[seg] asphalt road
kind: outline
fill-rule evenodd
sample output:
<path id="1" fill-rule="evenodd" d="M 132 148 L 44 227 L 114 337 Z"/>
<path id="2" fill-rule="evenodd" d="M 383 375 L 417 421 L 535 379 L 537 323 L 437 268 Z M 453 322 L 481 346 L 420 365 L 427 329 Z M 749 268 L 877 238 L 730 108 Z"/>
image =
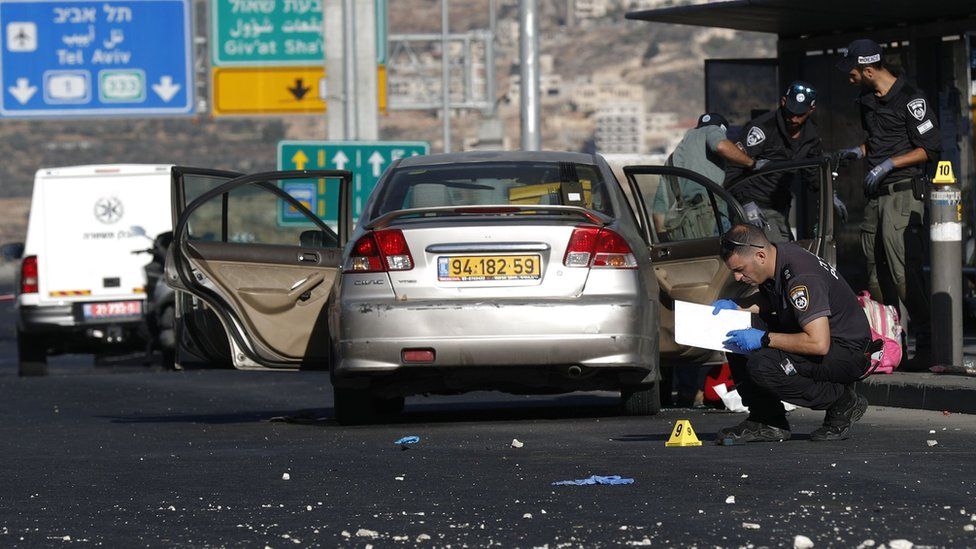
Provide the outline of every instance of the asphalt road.
<path id="1" fill-rule="evenodd" d="M 341 427 L 333 422 L 328 375 L 218 371 L 167 372 L 131 363 L 97 367 L 86 357 L 61 357 L 46 378 L 16 378 L 9 312 L 0 319 L 0 545 L 25 547 L 82 545 L 129 546 L 452 546 L 589 547 L 642 545 L 669 546 L 792 546 L 796 535 L 808 536 L 817 546 L 856 547 L 902 539 L 924 546 L 976 546 L 973 459 L 976 442 L 976 420 L 971 416 L 872 407 L 850 441 L 814 444 L 805 435 L 817 427 L 823 415 L 803 410 L 791 414 L 795 438 L 790 442 L 723 447 L 714 445 L 715 429 L 741 421 L 741 415 L 712 411 L 666 410 L 654 418 L 616 417 L 614 395 L 594 393 L 552 397 L 518 397 L 483 392 L 464 396 L 409 399 L 402 421 L 388 425 Z M 665 448 L 674 421 L 689 418 L 705 444 L 701 447 Z M 608 486 L 552 486 L 554 481 L 613 474 L 634 479 L 633 484 Z M 419 435 L 421 442 L 404 450 L 392 442 L 406 435 Z M 525 446 L 512 448 L 515 437 Z"/>

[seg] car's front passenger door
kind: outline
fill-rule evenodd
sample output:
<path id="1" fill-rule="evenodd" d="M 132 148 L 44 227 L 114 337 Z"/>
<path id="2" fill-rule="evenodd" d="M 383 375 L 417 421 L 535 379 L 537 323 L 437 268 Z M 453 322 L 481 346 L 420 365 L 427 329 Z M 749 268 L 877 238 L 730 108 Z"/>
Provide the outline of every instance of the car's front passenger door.
<path id="1" fill-rule="evenodd" d="M 331 353 L 327 308 L 334 295 L 333 288 L 341 269 L 342 252 L 348 234 L 351 173 L 345 170 L 273 172 L 238 177 L 207 191 L 185 206 L 174 227 L 173 285 L 207 303 L 216 314 L 228 337 L 233 365 L 240 369 L 287 369 L 328 367 Z M 283 189 L 287 183 L 308 186 L 319 198 L 300 202 Z M 332 197 L 332 203 L 323 203 L 323 197 Z M 331 185 L 338 192 L 325 192 Z"/>

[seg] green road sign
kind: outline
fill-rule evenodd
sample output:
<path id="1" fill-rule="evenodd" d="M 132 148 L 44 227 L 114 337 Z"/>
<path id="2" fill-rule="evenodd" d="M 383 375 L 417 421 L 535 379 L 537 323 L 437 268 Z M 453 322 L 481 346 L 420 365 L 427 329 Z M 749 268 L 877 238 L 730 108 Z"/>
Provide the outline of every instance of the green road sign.
<path id="1" fill-rule="evenodd" d="M 310 141 L 280 141 L 278 145 L 277 164 L 279 170 L 326 169 L 348 170 L 353 173 L 352 214 L 354 219 L 358 219 L 366 201 L 382 174 L 391 163 L 399 158 L 429 154 L 428 142 L 408 142 Z M 310 200 L 308 187 L 296 188 L 294 193 L 290 187 L 285 189 L 307 204 L 324 221 L 334 226 L 337 222 L 338 216 L 335 209 L 338 205 L 338 180 L 320 180 L 315 183 L 316 197 L 314 204 Z M 302 220 L 289 213 L 287 205 L 280 201 L 278 219 L 280 225 L 303 224 Z"/>
<path id="2" fill-rule="evenodd" d="M 212 44 L 212 66 L 245 66 L 320 65 L 325 61 L 323 30 L 323 0 L 211 0 Z M 376 0 L 376 31 L 378 64 L 386 64 L 387 25 L 387 0 Z"/>
<path id="3" fill-rule="evenodd" d="M 212 60 L 214 66 L 295 65 L 321 64 L 324 59 L 322 0 L 286 0 L 281 2 L 245 0 L 211 0 L 212 40 Z"/>

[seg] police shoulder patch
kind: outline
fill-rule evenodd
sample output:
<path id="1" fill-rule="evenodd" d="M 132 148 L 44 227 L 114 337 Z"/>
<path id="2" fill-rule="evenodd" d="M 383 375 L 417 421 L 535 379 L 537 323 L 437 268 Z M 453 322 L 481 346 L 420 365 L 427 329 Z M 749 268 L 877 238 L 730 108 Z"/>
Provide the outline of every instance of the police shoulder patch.
<path id="1" fill-rule="evenodd" d="M 917 120 L 922 121 L 926 114 L 926 103 L 925 99 L 918 98 L 912 100 L 908 102 L 907 107 L 909 111 Z"/>
<path id="2" fill-rule="evenodd" d="M 746 142 L 747 146 L 754 146 L 764 141 L 766 137 L 762 129 L 757 126 L 753 126 L 749 131 L 747 135 Z"/>
<path id="3" fill-rule="evenodd" d="M 806 311 L 809 305 L 809 293 L 807 287 L 804 285 L 799 285 L 792 288 L 789 293 L 790 300 L 795 308 L 800 311 Z"/>

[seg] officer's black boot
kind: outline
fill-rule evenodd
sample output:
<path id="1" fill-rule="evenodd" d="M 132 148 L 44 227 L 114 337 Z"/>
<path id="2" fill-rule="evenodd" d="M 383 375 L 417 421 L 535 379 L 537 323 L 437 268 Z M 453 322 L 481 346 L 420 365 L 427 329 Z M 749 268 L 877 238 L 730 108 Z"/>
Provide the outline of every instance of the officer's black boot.
<path id="1" fill-rule="evenodd" d="M 861 418 L 867 410 L 868 402 L 866 398 L 855 393 L 855 384 L 847 384 L 840 398 L 827 409 L 823 425 L 811 433 L 810 441 L 827 441 L 844 440 L 849 438 L 853 424 Z"/>
<path id="2" fill-rule="evenodd" d="M 789 440 L 791 436 L 788 423 L 785 417 L 773 419 L 761 418 L 755 418 L 750 414 L 749 418 L 735 426 L 720 429 L 717 434 L 717 442 L 721 445 L 729 445 L 750 442 L 775 442 Z"/>

